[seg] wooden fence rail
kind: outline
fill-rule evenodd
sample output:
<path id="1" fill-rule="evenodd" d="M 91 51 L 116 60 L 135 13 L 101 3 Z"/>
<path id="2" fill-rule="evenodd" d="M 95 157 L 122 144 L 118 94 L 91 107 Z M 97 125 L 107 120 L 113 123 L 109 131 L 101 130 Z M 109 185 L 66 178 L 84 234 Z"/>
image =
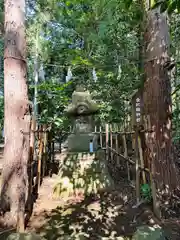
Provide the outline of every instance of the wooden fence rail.
<path id="1" fill-rule="evenodd" d="M 46 124 L 37 126 L 37 124 L 34 117 L 32 117 L 31 125 L 30 138 L 30 149 L 29 153 L 28 170 L 28 180 L 29 184 L 28 191 L 28 196 L 26 208 L 25 221 L 24 220 L 25 224 L 26 225 L 30 218 L 32 214 L 34 201 L 37 199 L 40 186 L 42 182 L 44 177 L 49 174 L 50 174 L 50 170 L 49 168 L 51 164 L 53 150 L 51 149 L 53 145 L 52 142 L 53 138 L 48 136 L 52 136 L 50 129 Z M 17 226 L 17 229 L 24 228 L 21 226 Z M 34 180 L 35 177 L 35 182 Z"/>
<path id="2" fill-rule="evenodd" d="M 117 125 L 106 124 L 105 126 L 95 126 L 92 133 L 98 136 L 98 142 L 101 149 L 105 150 L 106 155 L 105 159 L 107 163 L 113 167 L 117 168 L 119 175 L 123 172 L 126 171 L 127 175 L 127 180 L 135 187 L 136 191 L 136 195 L 137 205 L 141 200 L 141 193 L 140 189 L 142 184 L 149 184 L 151 189 L 153 201 L 154 211 L 159 218 L 159 211 L 156 205 L 156 192 L 155 183 L 152 176 L 151 167 L 151 163 L 148 155 L 146 151 L 145 140 L 145 134 L 151 134 L 153 131 L 149 123 L 145 129 L 142 125 L 137 125 L 132 129 L 131 127 L 127 128 L 123 128 Z M 71 127 L 69 132 L 61 132 L 62 136 L 64 134 L 68 135 L 73 133 L 72 129 Z M 124 171 L 119 170 L 124 166 Z"/>
<path id="3" fill-rule="evenodd" d="M 152 129 L 146 129 L 138 128 L 133 131 L 124 132 L 126 131 L 119 132 L 113 131 L 112 126 L 109 126 L 109 124 L 106 124 L 106 128 L 105 135 L 106 136 L 105 143 L 105 147 L 101 145 L 102 149 L 104 149 L 106 153 L 106 161 L 113 161 L 113 167 L 117 167 L 124 165 L 126 169 L 124 169 L 127 173 L 127 180 L 135 187 L 136 191 L 136 198 L 138 205 L 141 201 L 140 186 L 143 184 L 149 184 L 151 189 L 153 201 L 154 212 L 158 218 L 160 213 L 156 203 L 156 192 L 155 183 L 153 179 L 151 170 L 149 166 L 150 164 L 145 163 L 145 157 L 144 150 L 142 146 L 145 137 L 144 134 L 147 133 L 152 133 Z M 127 144 L 129 138 L 132 144 L 132 148 L 133 156 L 128 156 L 129 150 Z M 102 139 L 103 133 L 101 132 L 99 133 Z M 121 137 L 121 141 L 119 144 L 119 136 Z M 133 175 L 133 168 L 136 171 Z M 119 174 L 121 174 L 120 172 L 119 170 Z"/>

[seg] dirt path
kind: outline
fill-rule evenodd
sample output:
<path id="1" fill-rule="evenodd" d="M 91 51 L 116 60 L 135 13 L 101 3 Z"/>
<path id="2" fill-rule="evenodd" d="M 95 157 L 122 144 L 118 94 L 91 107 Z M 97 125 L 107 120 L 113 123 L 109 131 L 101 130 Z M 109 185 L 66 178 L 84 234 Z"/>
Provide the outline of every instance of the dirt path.
<path id="1" fill-rule="evenodd" d="M 124 181 L 119 182 L 118 189 L 108 190 L 108 192 L 103 192 L 87 196 L 73 196 L 65 201 L 62 199 L 55 199 L 53 196 L 53 189 L 58 180 L 59 176 L 54 176 L 51 178 L 45 178 L 39 192 L 39 197 L 35 205 L 33 215 L 26 231 L 32 231 L 38 233 L 46 239 L 57 240 L 72 239 L 90 239 L 94 240 L 103 239 L 123 239 L 120 237 L 127 237 L 127 240 L 135 232 L 137 227 L 143 224 L 149 224 L 153 225 L 155 221 L 151 212 L 148 207 L 142 205 L 138 208 L 132 208 L 135 204 L 135 190 Z M 58 158 L 61 163 L 66 157 L 65 153 L 61 155 L 56 155 L 56 161 Z"/>
<path id="2" fill-rule="evenodd" d="M 95 195 L 83 196 L 73 196 L 66 200 L 54 198 L 53 191 L 54 186 L 59 181 L 59 176 L 53 174 L 52 178 L 48 177 L 44 178 L 43 182 L 39 190 L 39 196 L 34 206 L 33 214 L 26 230 L 28 232 L 35 232 L 40 235 L 49 240 L 60 240 L 91 239 L 89 240 L 107 239 L 126 240 L 131 239 L 131 237 L 136 230 L 138 226 L 145 225 L 153 226 L 157 222 L 155 219 L 149 206 L 142 205 L 138 208 L 132 208 L 135 204 L 135 193 L 133 188 L 124 181 L 119 182 L 118 188 L 104 192 L 99 193 Z M 171 232 L 172 232 L 171 240 L 176 240 L 180 239 L 180 226 L 179 222 L 167 222 L 163 227 Z M 60 161 L 66 156 L 62 154 L 61 156 L 57 155 L 56 158 Z"/>
<path id="3" fill-rule="evenodd" d="M 154 224 L 153 215 L 146 205 L 139 208 L 131 208 L 135 203 L 134 190 L 124 182 L 122 182 L 118 189 L 107 192 L 102 192 L 98 194 L 84 197 L 72 197 L 66 201 L 53 199 L 52 190 L 57 180 L 58 176 L 54 176 L 51 178 L 46 178 L 40 189 L 39 198 L 35 204 L 34 213 L 28 226 L 27 231 L 32 231 L 38 233 L 46 239 L 56 240 L 73 239 L 115 239 L 122 239 L 119 237 L 130 237 L 135 231 L 137 227 L 143 224 Z"/>
<path id="4" fill-rule="evenodd" d="M 35 206 L 33 215 L 27 229 L 28 232 L 35 232 L 46 239 L 53 240 L 62 240 L 66 239 L 70 240 L 77 239 L 92 239 L 90 240 L 107 239 L 126 240 L 131 239 L 131 237 L 136 230 L 138 226 L 147 225 L 152 226 L 155 224 L 159 224 L 154 217 L 149 206 L 142 205 L 138 208 L 133 208 L 135 202 L 132 189 L 124 183 L 121 183 L 120 188 L 109 192 L 100 193 L 96 195 L 86 196 L 85 198 L 79 197 L 73 197 L 67 201 L 53 199 L 52 190 L 54 185 L 57 180 L 57 176 L 53 176 L 53 178 L 47 178 L 42 185 L 39 198 Z M 179 222 L 172 222 L 167 222 L 163 227 L 171 233 L 169 240 L 176 240 L 180 239 L 180 226 Z"/>

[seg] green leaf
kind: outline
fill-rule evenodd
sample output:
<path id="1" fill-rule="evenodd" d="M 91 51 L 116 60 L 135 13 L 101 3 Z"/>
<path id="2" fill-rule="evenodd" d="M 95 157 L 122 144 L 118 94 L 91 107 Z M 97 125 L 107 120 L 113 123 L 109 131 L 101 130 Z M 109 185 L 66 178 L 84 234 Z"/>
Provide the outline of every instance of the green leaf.
<path id="1" fill-rule="evenodd" d="M 177 10 L 179 14 L 180 12 L 180 1 L 177 1 Z"/>
<path id="2" fill-rule="evenodd" d="M 168 8 L 168 2 L 166 1 L 162 3 L 160 9 L 161 14 L 162 13 L 166 11 Z"/>
<path id="3" fill-rule="evenodd" d="M 133 0 L 125 0 L 125 6 L 128 10 L 129 9 L 133 2 Z"/>
<path id="4" fill-rule="evenodd" d="M 172 14 L 172 12 L 174 12 L 177 6 L 177 5 L 176 1 L 174 1 L 170 3 L 167 10 L 168 14 Z"/>
<path id="5" fill-rule="evenodd" d="M 155 9 L 162 5 L 165 1 L 163 0 L 162 1 L 158 1 L 154 3 L 154 4 L 151 8 L 151 9 Z"/>

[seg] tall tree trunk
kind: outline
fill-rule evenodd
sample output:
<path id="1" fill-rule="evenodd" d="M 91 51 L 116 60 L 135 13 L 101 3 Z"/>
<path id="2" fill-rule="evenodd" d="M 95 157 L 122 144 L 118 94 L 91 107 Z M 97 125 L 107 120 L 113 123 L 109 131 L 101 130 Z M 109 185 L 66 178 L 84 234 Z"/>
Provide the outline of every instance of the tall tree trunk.
<path id="1" fill-rule="evenodd" d="M 167 63 L 169 60 L 169 51 L 170 41 L 168 25 L 166 16 L 157 9 L 148 12 L 147 17 L 147 23 L 145 35 L 145 70 L 146 80 L 144 86 L 144 112 L 151 125 L 153 132 L 148 134 L 147 135 L 147 145 L 150 153 L 152 172 L 156 187 L 158 205 L 163 208 L 163 203 L 165 199 L 169 198 L 177 187 L 179 187 L 179 183 L 178 174 L 175 167 L 172 144 L 172 113 L 171 90 L 171 86 L 167 68 Z"/>
<path id="2" fill-rule="evenodd" d="M 26 80 L 26 59 L 25 61 L 26 53 L 25 24 L 25 0 L 5 0 L 5 39 L 4 62 L 4 86 L 5 108 L 5 119 L 4 123 L 5 129 L 5 139 L 4 160 L 2 176 L 1 201 L 1 206 L 6 213 L 7 211 L 7 207 L 10 208 L 10 218 L 16 225 L 19 221 L 23 221 L 24 214 L 28 180 L 27 173 L 27 166 L 29 150 L 29 143 L 30 121 L 29 111 L 28 92 Z"/>

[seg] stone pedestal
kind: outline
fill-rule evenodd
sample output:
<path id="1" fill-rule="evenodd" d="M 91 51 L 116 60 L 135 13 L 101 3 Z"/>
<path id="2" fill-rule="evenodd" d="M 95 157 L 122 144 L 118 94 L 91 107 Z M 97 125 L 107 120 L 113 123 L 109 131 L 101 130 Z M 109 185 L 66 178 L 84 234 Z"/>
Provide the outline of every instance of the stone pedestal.
<path id="1" fill-rule="evenodd" d="M 75 195 L 83 195 L 84 197 L 90 194 L 97 194 L 98 192 L 111 190 L 114 189 L 114 183 L 111 178 L 108 171 L 105 161 L 104 162 L 105 156 L 105 152 L 102 150 L 100 150 L 95 153 L 97 154 L 83 153 L 69 153 L 69 152 L 65 155 L 60 168 L 59 174 L 59 179 L 57 179 L 57 183 L 54 189 L 54 197 L 60 199 L 66 200 L 71 197 Z"/>
<path id="2" fill-rule="evenodd" d="M 89 152 L 89 145 L 90 141 L 93 141 L 93 150 L 96 151 L 98 146 L 97 142 L 97 138 L 95 134 L 91 133 L 74 133 L 76 134 L 71 134 L 68 138 L 68 151 L 71 152 Z"/>

